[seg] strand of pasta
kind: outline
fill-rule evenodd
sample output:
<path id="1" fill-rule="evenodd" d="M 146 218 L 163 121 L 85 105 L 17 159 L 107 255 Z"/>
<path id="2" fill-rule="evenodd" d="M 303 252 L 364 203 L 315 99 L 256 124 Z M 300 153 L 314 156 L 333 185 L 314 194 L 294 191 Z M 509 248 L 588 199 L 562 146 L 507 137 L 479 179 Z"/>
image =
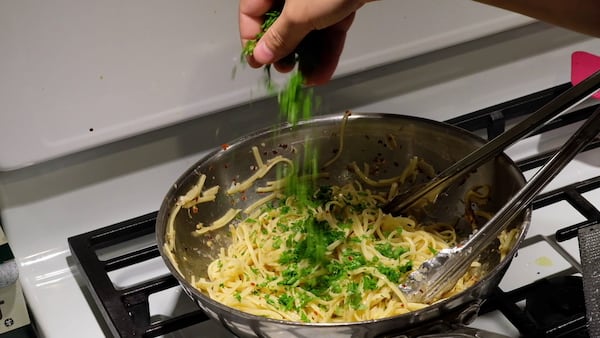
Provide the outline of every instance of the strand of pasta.
<path id="1" fill-rule="evenodd" d="M 193 235 L 198 236 L 208 232 L 216 230 L 221 228 L 230 223 L 237 215 L 242 209 L 229 209 L 223 216 L 213 222 L 210 226 L 204 227 L 201 222 L 196 225 L 196 229 L 193 233 Z"/>
<path id="2" fill-rule="evenodd" d="M 245 191 L 249 189 L 257 180 L 262 178 L 270 171 L 272 167 L 279 163 L 284 163 L 288 164 L 293 169 L 293 162 L 289 159 L 280 155 L 279 155 L 268 160 L 266 164 L 263 162 L 258 150 L 258 147 L 254 146 L 252 148 L 256 162 L 257 162 L 258 168 L 250 177 L 245 180 L 241 182 L 232 184 L 232 186 L 227 190 L 227 194 L 231 195 L 237 193 Z"/>

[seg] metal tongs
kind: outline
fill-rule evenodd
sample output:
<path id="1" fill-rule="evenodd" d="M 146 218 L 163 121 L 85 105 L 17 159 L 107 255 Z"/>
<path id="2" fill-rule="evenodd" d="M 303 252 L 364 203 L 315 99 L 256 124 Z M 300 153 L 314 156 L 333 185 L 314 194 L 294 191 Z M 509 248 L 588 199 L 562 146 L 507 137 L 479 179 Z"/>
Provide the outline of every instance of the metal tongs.
<path id="1" fill-rule="evenodd" d="M 576 132 L 521 190 L 482 227 L 460 246 L 439 251 L 434 257 L 426 261 L 416 270 L 409 274 L 406 281 L 400 287 L 410 302 L 431 302 L 454 286 L 460 277 L 464 275 L 472 263 L 479 255 L 501 232 L 509 224 L 517 218 L 533 199 L 577 154 L 586 145 L 600 133 L 600 108 L 598 108 Z M 600 85 L 600 70 L 578 85 L 571 88 L 512 129 L 496 138 L 455 164 L 450 177 L 440 176 L 449 174 L 447 169 L 435 178 L 440 177 L 437 181 L 426 185 L 425 189 L 418 198 L 412 200 L 410 204 L 402 203 L 404 208 L 420 200 L 427 194 L 443 189 L 456 179 L 461 177 L 472 168 L 476 167 L 497 154 L 496 147 L 504 148 L 537 128 L 544 122 L 575 105 L 595 93 Z M 531 125 L 535 120 L 538 125 Z M 441 184 L 439 180 L 444 180 Z"/>
<path id="2" fill-rule="evenodd" d="M 403 213 L 422 200 L 435 201 L 437 197 L 453 183 L 462 178 L 468 173 L 498 155 L 508 147 L 520 139 L 540 128 L 548 121 L 554 117 L 569 110 L 594 94 L 600 87 L 600 70 L 583 81 L 567 90 L 545 105 L 521 122 L 502 134 L 498 136 L 441 172 L 428 182 L 424 184 L 415 186 L 395 196 L 388 204 L 383 207 L 384 212 L 396 215 Z"/>

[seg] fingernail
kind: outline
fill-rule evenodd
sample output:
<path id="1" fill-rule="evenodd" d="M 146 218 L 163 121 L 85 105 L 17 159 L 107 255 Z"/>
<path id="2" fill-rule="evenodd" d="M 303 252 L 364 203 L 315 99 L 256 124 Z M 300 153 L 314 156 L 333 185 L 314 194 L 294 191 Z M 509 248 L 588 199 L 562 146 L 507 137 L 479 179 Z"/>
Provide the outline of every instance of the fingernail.
<path id="1" fill-rule="evenodd" d="M 264 64 L 271 63 L 273 62 L 274 56 L 273 52 L 267 47 L 265 42 L 259 40 L 259 41 L 256 46 L 253 53 L 254 59 L 259 62 Z"/>

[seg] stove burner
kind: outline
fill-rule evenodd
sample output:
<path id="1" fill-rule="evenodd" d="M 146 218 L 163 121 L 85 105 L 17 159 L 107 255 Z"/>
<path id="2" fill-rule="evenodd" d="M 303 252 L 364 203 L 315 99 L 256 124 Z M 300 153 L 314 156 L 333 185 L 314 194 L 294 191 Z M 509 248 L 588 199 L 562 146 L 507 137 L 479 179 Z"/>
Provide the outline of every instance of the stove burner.
<path id="1" fill-rule="evenodd" d="M 123 337 L 155 337 L 182 329 L 209 319 L 200 309 L 175 318 L 157 321 L 151 321 L 148 303 L 149 295 L 168 288 L 179 287 L 174 277 L 169 275 L 149 280 L 125 289 L 118 289 L 111 282 L 108 272 L 160 256 L 156 245 L 106 260 L 101 260 L 97 251 L 142 236 L 154 233 L 156 213 L 152 213 L 73 237 L 68 239 L 72 254 L 100 311 L 114 336 Z M 523 337 L 587 337 L 582 279 L 571 275 L 578 271 L 572 268 L 562 274 L 542 279 L 508 292 L 497 288 L 482 306 L 480 314 L 498 310 L 517 328 Z M 487 130 L 489 140 L 504 131 L 508 120 L 519 118 L 537 109 L 568 88 L 571 84 L 565 84 L 453 119 L 446 122 L 471 131 Z M 537 196 L 533 203 L 534 210 L 565 200 L 585 216 L 587 220 L 574 226 L 563 228 L 556 233 L 556 240 L 562 241 L 575 236 L 578 228 L 598 222 L 600 217 L 581 194 L 600 187 L 600 176 Z M 586 119 L 596 107 L 588 107 L 559 117 L 539 130 L 538 134 Z M 548 152 L 519 162 L 519 166 L 523 171 L 542 166 L 555 152 Z M 584 151 L 600 146 L 600 140 L 589 145 Z"/>

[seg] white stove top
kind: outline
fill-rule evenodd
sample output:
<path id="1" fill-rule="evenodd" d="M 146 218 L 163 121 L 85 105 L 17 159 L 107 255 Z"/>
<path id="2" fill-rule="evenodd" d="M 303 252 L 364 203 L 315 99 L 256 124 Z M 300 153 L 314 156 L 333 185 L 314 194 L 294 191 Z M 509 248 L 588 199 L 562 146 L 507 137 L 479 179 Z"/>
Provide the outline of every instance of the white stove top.
<path id="1" fill-rule="evenodd" d="M 275 106 L 258 102 L 254 106 L 236 109 L 190 122 L 21 170 L 0 174 L 0 191 L 3 225 L 19 265 L 23 289 L 42 337 L 104 337 L 107 332 L 98 311 L 89 301 L 89 296 L 68 247 L 66 238 L 157 210 L 171 183 L 209 149 L 239 135 L 269 124 L 276 116 Z M 401 62 L 377 71 L 339 79 L 321 90 L 326 110 L 336 113 L 345 110 L 395 112 L 443 120 L 570 81 L 570 53 L 580 49 L 600 55 L 600 41 L 540 24 L 530 26 Z M 528 281 L 553 274 L 571 265 L 570 260 L 579 261 L 576 239 L 559 243 L 563 256 L 548 241 L 559 224 L 576 224 L 582 217 L 568 205 L 561 205 L 560 209 L 535 211 L 529 237 L 540 235 L 543 240 L 523 249 L 513 262 L 501 285 L 502 289 L 510 289 Z M 600 174 L 600 149 L 580 156 L 546 190 Z M 168 316 L 188 306 L 189 299 L 176 289 L 150 297 L 151 315 Z M 168 272 L 158 258 L 145 265 L 117 271 L 110 275 L 117 285 L 130 285 L 148 275 L 155 276 Z M 544 148 L 547 144 L 560 142 L 564 135 L 555 135 L 512 146 L 508 154 L 517 159 Z M 518 336 L 511 324 L 487 315 L 475 321 L 475 326 L 512 336 Z M 217 325 L 211 322 L 202 324 L 211 337 L 229 336 Z M 593 204 L 600 205 L 600 191 L 588 195 Z M 185 331 L 173 336 L 182 337 L 193 336 Z"/>

